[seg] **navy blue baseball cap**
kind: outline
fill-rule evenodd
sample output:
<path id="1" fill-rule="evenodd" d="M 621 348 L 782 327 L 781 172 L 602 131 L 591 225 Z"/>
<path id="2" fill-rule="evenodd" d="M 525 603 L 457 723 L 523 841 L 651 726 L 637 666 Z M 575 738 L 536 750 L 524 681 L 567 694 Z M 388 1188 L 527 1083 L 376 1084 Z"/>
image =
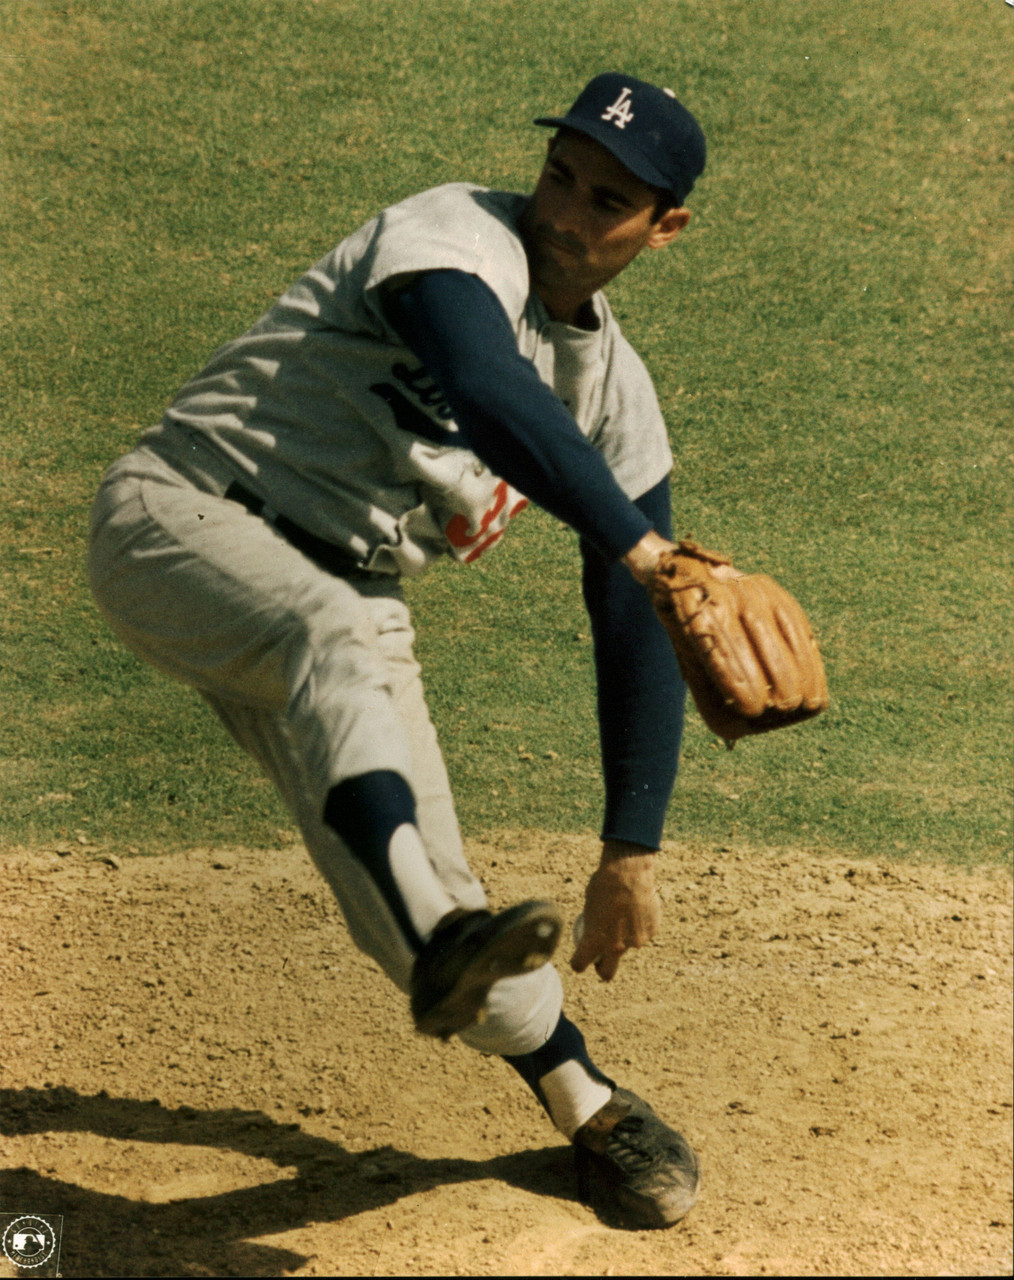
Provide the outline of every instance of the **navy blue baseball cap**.
<path id="1" fill-rule="evenodd" d="M 615 72 L 597 75 L 583 90 L 564 117 L 540 117 L 533 122 L 542 126 L 564 127 L 586 135 L 607 148 L 628 170 L 648 184 L 672 194 L 676 205 L 681 206 L 705 166 L 706 150 L 704 133 L 696 119 L 676 98 L 672 90 L 657 87 L 634 77 Z"/>

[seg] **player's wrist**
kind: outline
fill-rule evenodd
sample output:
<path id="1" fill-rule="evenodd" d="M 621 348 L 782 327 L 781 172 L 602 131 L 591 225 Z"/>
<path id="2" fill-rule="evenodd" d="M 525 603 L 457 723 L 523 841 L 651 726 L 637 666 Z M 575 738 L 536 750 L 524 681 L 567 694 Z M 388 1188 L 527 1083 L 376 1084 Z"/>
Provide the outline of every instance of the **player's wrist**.
<path id="1" fill-rule="evenodd" d="M 653 530 L 647 533 L 621 558 L 622 562 L 637 580 L 646 586 L 655 572 L 660 555 L 665 551 L 673 548 L 674 544 Z"/>
<path id="2" fill-rule="evenodd" d="M 602 850 L 601 859 L 603 864 L 636 859 L 644 859 L 653 861 L 658 849 L 629 841 L 609 838 L 605 838 L 602 842 Z"/>

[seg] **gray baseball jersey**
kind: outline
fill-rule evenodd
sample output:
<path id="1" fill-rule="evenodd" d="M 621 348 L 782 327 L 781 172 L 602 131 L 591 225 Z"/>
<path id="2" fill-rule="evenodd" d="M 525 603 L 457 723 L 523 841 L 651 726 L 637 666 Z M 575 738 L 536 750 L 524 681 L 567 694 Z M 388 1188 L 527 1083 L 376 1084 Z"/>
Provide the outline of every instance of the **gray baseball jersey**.
<path id="1" fill-rule="evenodd" d="M 470 563 L 495 543 L 527 501 L 459 442 L 459 432 L 439 389 L 384 319 L 380 290 L 399 278 L 432 269 L 458 269 L 478 276 L 498 298 L 515 330 L 520 353 L 532 360 L 541 378 L 560 397 L 630 498 L 637 498 L 666 476 L 673 460 L 650 375 L 624 338 L 601 292 L 592 299 L 598 326 L 593 332 L 554 321 L 529 288 L 527 260 L 517 225 L 526 197 L 465 184 L 450 184 L 421 193 L 383 211 L 308 270 L 245 335 L 222 346 L 171 403 L 157 432 L 196 431 L 228 458 L 246 484 L 269 504 L 315 535 L 349 550 L 361 564 L 373 570 L 414 575 L 444 553 Z"/>

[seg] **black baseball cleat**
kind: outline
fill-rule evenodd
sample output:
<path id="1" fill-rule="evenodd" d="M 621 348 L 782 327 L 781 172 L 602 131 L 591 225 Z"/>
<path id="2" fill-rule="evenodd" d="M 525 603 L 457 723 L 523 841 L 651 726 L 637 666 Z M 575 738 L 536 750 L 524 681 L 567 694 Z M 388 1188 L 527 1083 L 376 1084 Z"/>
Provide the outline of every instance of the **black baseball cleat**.
<path id="1" fill-rule="evenodd" d="M 689 1143 L 680 1134 L 663 1123 L 648 1104 L 628 1090 L 616 1089 L 608 1103 L 577 1131 L 573 1139 L 580 1197 L 583 1202 L 640 1228 L 664 1228 L 678 1223 L 695 1205 L 699 1190 L 699 1160 Z"/>
<path id="2" fill-rule="evenodd" d="M 520 975 L 539 968 L 552 957 L 563 923 L 555 905 L 545 901 L 528 901 L 494 915 L 484 910 L 464 912 L 438 928 L 415 959 L 411 983 L 411 1012 L 418 1032 L 446 1039 L 481 1020 L 489 990 L 501 978 Z"/>

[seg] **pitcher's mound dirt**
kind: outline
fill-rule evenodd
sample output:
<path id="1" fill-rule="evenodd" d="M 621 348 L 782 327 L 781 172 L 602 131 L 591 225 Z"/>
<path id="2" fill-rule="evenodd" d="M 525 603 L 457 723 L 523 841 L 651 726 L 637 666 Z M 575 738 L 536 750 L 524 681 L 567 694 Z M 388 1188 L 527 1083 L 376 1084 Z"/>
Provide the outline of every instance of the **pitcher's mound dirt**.
<path id="1" fill-rule="evenodd" d="M 663 935 L 624 962 L 613 984 L 571 974 L 561 954 L 569 1010 L 601 1066 L 684 1131 L 703 1155 L 703 1197 L 686 1222 L 667 1232 L 625 1232 L 607 1227 L 578 1201 L 567 1148 L 506 1064 L 414 1035 L 401 996 L 354 950 L 328 893 L 300 849 L 206 851 L 108 864 L 86 854 L 17 853 L 4 861 L 2 1145 L 5 1157 L 0 1209 L 64 1215 L 63 1274 L 77 1276 L 644 1274 L 1011 1274 L 1011 877 L 772 850 L 711 851 L 671 845 L 662 854 Z M 525 835 L 470 846 L 470 857 L 497 907 L 527 896 L 553 896 L 573 919 L 596 851 L 593 840 Z"/>

